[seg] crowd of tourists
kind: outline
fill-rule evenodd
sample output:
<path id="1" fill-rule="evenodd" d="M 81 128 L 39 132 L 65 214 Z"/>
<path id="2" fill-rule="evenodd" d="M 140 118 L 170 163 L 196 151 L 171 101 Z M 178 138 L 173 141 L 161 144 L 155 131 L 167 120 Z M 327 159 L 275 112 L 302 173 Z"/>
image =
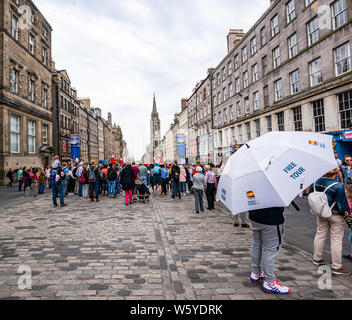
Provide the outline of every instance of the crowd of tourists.
<path id="1" fill-rule="evenodd" d="M 65 200 L 69 196 L 76 195 L 84 199 L 98 202 L 101 197 L 117 198 L 124 192 L 126 205 L 133 205 L 133 196 L 136 192 L 136 184 L 137 180 L 142 182 L 154 197 L 165 197 L 169 195 L 173 199 L 181 199 L 188 193 L 194 196 L 196 214 L 204 211 L 204 203 L 203 198 L 205 193 L 209 210 L 215 209 L 216 193 L 223 166 L 211 164 L 207 165 L 196 164 L 192 165 L 179 165 L 176 160 L 173 164 L 161 164 L 157 163 L 150 165 L 128 163 L 121 165 L 90 162 L 90 163 L 65 164 L 61 165 L 57 155 L 51 168 L 25 168 L 14 171 L 10 170 L 7 175 L 10 181 L 8 187 L 12 186 L 15 173 L 19 184 L 19 190 L 37 189 L 39 194 L 44 193 L 45 188 L 51 188 L 54 208 L 58 206 L 57 198 L 60 198 L 60 207 L 66 206 Z M 317 229 L 314 244 L 314 265 L 321 266 L 327 264 L 323 259 L 323 250 L 329 233 L 331 233 L 332 273 L 336 275 L 351 275 L 342 266 L 342 257 L 352 261 L 352 233 L 350 234 L 351 254 L 342 256 L 343 241 L 346 221 L 352 227 L 351 213 L 352 209 L 352 156 L 347 155 L 341 162 L 335 152 L 337 168 L 327 173 L 313 185 L 305 191 L 306 197 L 317 191 L 326 193 L 328 204 L 331 209 L 331 214 L 330 218 L 317 217 Z M 289 288 L 278 283 L 275 276 L 275 259 L 279 253 L 283 241 L 284 231 L 284 208 L 269 208 L 247 212 L 236 216 L 234 225 L 238 228 L 240 219 L 244 228 L 249 228 L 250 219 L 253 236 L 251 254 L 252 273 L 250 279 L 254 284 L 264 278 L 263 290 L 270 293 L 285 294 L 290 292 Z"/>

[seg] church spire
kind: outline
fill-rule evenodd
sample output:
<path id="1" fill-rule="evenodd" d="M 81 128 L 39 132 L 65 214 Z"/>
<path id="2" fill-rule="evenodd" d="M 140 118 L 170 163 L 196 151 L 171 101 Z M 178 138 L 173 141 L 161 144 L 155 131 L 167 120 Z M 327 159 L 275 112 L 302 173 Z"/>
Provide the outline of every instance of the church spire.
<path id="1" fill-rule="evenodd" d="M 157 109 L 156 100 L 155 93 L 154 91 L 153 98 L 153 110 L 152 114 L 155 115 L 157 115 L 158 114 Z"/>

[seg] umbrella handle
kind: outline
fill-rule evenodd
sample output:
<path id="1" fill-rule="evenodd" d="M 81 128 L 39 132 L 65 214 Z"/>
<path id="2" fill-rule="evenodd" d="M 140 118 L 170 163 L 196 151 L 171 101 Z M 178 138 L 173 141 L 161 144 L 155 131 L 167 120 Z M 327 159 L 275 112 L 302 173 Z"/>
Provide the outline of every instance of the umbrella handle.
<path id="1" fill-rule="evenodd" d="M 296 211 L 300 212 L 300 209 L 294 201 L 292 203 L 293 207 L 297 210 Z"/>

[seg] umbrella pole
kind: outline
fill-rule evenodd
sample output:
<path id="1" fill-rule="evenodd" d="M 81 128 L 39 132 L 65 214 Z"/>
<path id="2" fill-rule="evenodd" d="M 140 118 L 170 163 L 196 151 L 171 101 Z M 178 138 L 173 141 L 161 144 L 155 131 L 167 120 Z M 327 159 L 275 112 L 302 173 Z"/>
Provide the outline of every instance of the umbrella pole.
<path id="1" fill-rule="evenodd" d="M 292 201 L 292 204 L 295 209 L 299 212 L 300 212 L 300 209 L 294 201 Z"/>

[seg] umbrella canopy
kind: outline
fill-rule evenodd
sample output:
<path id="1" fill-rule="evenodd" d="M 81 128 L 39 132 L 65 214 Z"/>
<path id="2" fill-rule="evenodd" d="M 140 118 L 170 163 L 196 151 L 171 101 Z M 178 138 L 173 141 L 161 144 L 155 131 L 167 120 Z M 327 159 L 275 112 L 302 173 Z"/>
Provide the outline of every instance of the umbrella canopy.
<path id="1" fill-rule="evenodd" d="M 270 132 L 246 144 L 232 156 L 231 156 L 224 169 L 219 182 L 217 196 L 234 215 L 248 211 L 273 207 L 288 207 L 295 198 L 305 189 L 326 173 L 336 168 L 337 164 L 333 153 L 332 136 L 306 132 Z"/>
<path id="2" fill-rule="evenodd" d="M 99 162 L 105 165 L 106 165 L 109 163 L 105 160 L 100 160 Z"/>

